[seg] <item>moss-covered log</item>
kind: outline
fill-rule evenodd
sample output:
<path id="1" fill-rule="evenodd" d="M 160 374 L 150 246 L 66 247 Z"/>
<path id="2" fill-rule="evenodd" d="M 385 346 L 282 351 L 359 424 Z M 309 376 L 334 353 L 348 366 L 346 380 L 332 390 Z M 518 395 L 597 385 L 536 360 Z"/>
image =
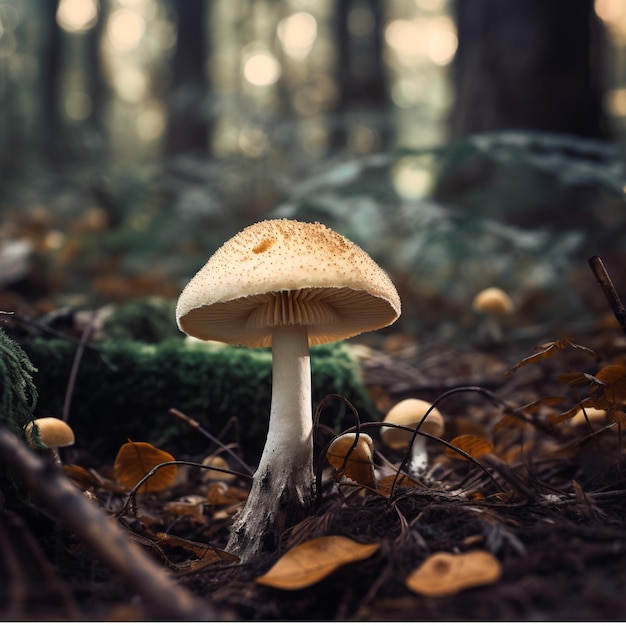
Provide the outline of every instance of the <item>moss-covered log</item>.
<path id="1" fill-rule="evenodd" d="M 176 408 L 196 420 L 214 436 L 219 436 L 230 418 L 237 417 L 239 425 L 239 438 L 247 463 L 256 464 L 262 450 L 267 430 L 271 396 L 271 351 L 263 349 L 248 349 L 209 343 L 194 343 L 177 338 L 152 343 L 125 340 L 103 341 L 84 351 L 71 398 L 70 422 L 76 434 L 77 445 L 103 459 L 115 454 L 118 448 L 129 439 L 161 445 L 180 457 L 200 453 L 211 443 L 169 414 L 169 408 Z M 339 394 L 355 405 L 363 422 L 379 418 L 361 381 L 358 363 L 347 344 L 337 343 L 311 348 L 314 408 L 327 394 Z M 38 371 L 34 376 L 39 398 L 35 414 L 61 416 L 77 344 L 60 339 L 31 338 L 21 343 Z M 335 428 L 354 425 L 354 417 L 343 402 L 331 402 L 322 412 L 322 423 Z M 231 431 L 223 437 L 226 442 L 234 441 L 235 433 Z"/>

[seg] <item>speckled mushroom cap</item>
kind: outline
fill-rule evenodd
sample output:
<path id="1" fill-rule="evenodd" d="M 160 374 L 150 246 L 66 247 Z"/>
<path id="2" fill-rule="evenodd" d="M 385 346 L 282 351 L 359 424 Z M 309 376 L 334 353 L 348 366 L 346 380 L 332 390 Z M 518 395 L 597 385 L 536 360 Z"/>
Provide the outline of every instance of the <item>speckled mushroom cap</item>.
<path id="1" fill-rule="evenodd" d="M 237 345 L 256 347 L 270 346 L 272 342 L 272 327 L 279 325 L 307 325 L 310 345 L 331 342 L 390 325 L 400 316 L 401 304 L 397 291 L 386 273 L 358 246 L 322 224 L 301 222 L 287 219 L 259 221 L 246 228 L 223 244 L 191 280 L 179 297 L 176 313 L 179 328 L 187 334 L 205 340 L 215 340 Z"/>

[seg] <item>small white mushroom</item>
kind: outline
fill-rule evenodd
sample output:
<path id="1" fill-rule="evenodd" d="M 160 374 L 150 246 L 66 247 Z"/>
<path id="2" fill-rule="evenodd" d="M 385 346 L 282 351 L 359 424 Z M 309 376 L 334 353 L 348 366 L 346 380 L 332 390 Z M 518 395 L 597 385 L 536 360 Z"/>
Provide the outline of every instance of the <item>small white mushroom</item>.
<path id="1" fill-rule="evenodd" d="M 485 316 L 487 337 L 491 343 L 498 344 L 502 342 L 503 336 L 501 324 L 503 318 L 510 315 L 516 310 L 513 302 L 509 295 L 501 289 L 496 287 L 489 287 L 477 293 L 473 300 L 472 308 L 475 312 Z"/>
<path id="2" fill-rule="evenodd" d="M 391 408 L 384 419 L 384 424 L 393 424 L 413 429 L 417 428 L 424 416 L 431 408 L 431 404 L 424 400 L 413 398 L 408 398 L 398 403 Z M 417 476 L 423 475 L 428 465 L 427 438 L 417 434 L 414 440 L 409 460 L 407 464 L 407 473 Z M 406 448 L 414 435 L 411 431 L 400 428 L 396 428 L 384 425 L 381 429 L 381 439 L 386 446 L 397 450 Z M 440 438 L 444 432 L 444 420 L 442 414 L 434 407 L 418 430 L 427 433 Z"/>
<path id="3" fill-rule="evenodd" d="M 329 446 L 326 455 L 328 461 L 338 472 L 337 478 L 339 479 L 343 476 L 362 485 L 375 487 L 376 483 L 373 459 L 373 440 L 368 434 L 359 433 L 357 438 L 357 433 L 345 433 L 335 438 Z"/>
<path id="4" fill-rule="evenodd" d="M 178 301 L 176 315 L 179 328 L 187 334 L 205 340 L 213 340 L 250 347 L 272 347 L 272 397 L 267 438 L 246 504 L 233 524 L 227 549 L 245 560 L 254 556 L 267 544 L 271 544 L 287 525 L 301 519 L 312 503 L 314 494 L 311 380 L 309 346 L 340 340 L 392 324 L 400 314 L 400 299 L 389 277 L 363 250 L 339 234 L 320 224 L 280 219 L 264 221 L 251 225 L 222 245 L 183 290 Z"/>
<path id="5" fill-rule="evenodd" d="M 46 448 L 50 449 L 57 464 L 61 463 L 58 448 L 74 445 L 75 441 L 74 432 L 68 424 L 62 420 L 54 417 L 46 417 L 36 419 L 28 423 L 25 429 L 25 435 L 28 445 L 34 449 L 41 448 Z"/>
<path id="6" fill-rule="evenodd" d="M 230 470 L 230 467 L 227 461 L 221 456 L 214 453 L 202 459 L 201 464 L 215 469 L 203 469 L 201 475 L 201 482 L 221 481 L 228 482 L 234 480 L 235 476 L 227 471 L 219 471 L 222 470 Z"/>

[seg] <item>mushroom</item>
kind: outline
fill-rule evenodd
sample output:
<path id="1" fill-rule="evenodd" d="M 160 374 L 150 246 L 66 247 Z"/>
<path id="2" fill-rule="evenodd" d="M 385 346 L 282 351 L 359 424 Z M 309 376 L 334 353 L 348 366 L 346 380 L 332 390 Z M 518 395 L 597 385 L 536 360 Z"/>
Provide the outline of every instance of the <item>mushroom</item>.
<path id="1" fill-rule="evenodd" d="M 400 314 L 401 305 L 398 293 L 386 273 L 358 246 L 322 224 L 278 219 L 259 222 L 246 228 L 222 245 L 182 291 L 177 304 L 176 315 L 179 328 L 187 334 L 205 340 L 215 340 L 242 346 L 272 348 L 272 396 L 267 437 L 247 501 L 232 527 L 227 549 L 245 561 L 272 544 L 287 525 L 300 521 L 312 504 L 314 495 L 311 381 L 309 346 L 340 340 L 393 324 Z"/>
<path id="2" fill-rule="evenodd" d="M 506 292 L 499 288 L 495 287 L 489 287 L 477 293 L 473 300 L 472 308 L 475 312 L 486 316 L 486 325 L 485 329 L 488 340 L 494 344 L 500 344 L 503 338 L 501 326 L 501 321 L 503 317 L 510 315 L 514 312 L 515 308 L 513 302 Z"/>
<path id="3" fill-rule="evenodd" d="M 68 424 L 62 420 L 54 417 L 42 417 L 34 420 L 28 423 L 25 429 L 25 437 L 30 447 L 35 449 L 40 448 L 51 449 L 54 459 L 57 464 L 61 463 L 58 448 L 70 446 L 74 444 L 75 440 L 74 432 Z"/>
<path id="4" fill-rule="evenodd" d="M 328 461 L 338 471 L 337 478 L 344 476 L 362 485 L 375 487 L 376 483 L 373 460 L 373 440 L 369 435 L 362 433 L 345 433 L 335 438 L 329 446 L 326 455 Z"/>
<path id="5" fill-rule="evenodd" d="M 227 461 L 221 456 L 214 453 L 204 457 L 201 463 L 203 465 L 209 466 L 209 468 L 203 470 L 201 474 L 201 482 L 221 481 L 228 482 L 232 481 L 235 477 L 234 474 L 229 473 L 230 467 Z"/>
<path id="6" fill-rule="evenodd" d="M 428 411 L 428 416 L 419 428 L 419 432 L 428 433 L 440 438 L 444 432 L 444 419 L 439 411 L 426 401 L 414 398 L 409 398 L 399 402 L 391 408 L 384 418 L 384 424 L 392 424 L 413 429 L 417 428 Z M 428 439 L 417 434 L 413 443 L 409 460 L 407 466 L 407 473 L 416 476 L 422 475 L 428 464 L 428 455 L 426 445 Z M 381 438 L 384 444 L 393 449 L 401 449 L 406 447 L 413 437 L 413 432 L 403 429 L 384 425 L 381 429 Z"/>

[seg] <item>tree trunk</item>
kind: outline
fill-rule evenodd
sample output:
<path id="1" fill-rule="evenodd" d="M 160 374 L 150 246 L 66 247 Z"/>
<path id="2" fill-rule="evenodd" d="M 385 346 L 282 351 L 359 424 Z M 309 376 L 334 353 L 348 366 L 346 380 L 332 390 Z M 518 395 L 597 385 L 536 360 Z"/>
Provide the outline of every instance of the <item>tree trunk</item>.
<path id="1" fill-rule="evenodd" d="M 59 0 L 52 0 L 41 4 L 45 42 L 40 48 L 41 102 L 40 108 L 41 114 L 41 144 L 43 154 L 52 162 L 56 161 L 61 155 L 63 151 L 61 144 L 62 140 L 62 123 L 60 114 L 59 99 L 62 35 L 61 31 L 56 21 L 56 16 Z"/>
<path id="2" fill-rule="evenodd" d="M 383 63 L 382 36 L 384 21 L 383 11 L 384 5 L 376 0 L 367 0 L 363 2 L 352 0 L 343 0 L 336 3 L 335 20 L 335 35 L 337 47 L 337 80 L 339 96 L 336 112 L 338 119 L 330 142 L 334 148 L 344 148 L 349 132 L 350 121 L 347 114 L 376 113 L 383 113 L 387 103 L 387 87 Z M 350 27 L 351 14 L 356 8 L 369 15 L 372 23 L 370 28 L 365 27 L 361 30 Z M 382 136 L 388 137 L 387 129 L 379 128 Z"/>
<path id="3" fill-rule="evenodd" d="M 166 142 L 166 150 L 169 155 L 195 150 L 202 151 L 207 150 L 209 126 L 207 110 L 204 102 L 208 87 L 205 72 L 205 67 L 207 38 L 205 0 L 185 0 L 172 3 L 178 18 L 178 30 L 177 45 L 172 64 L 172 75 L 169 99 L 169 121 Z"/>
<path id="4" fill-rule="evenodd" d="M 573 134 L 586 137 L 602 138 L 608 136 L 608 126 L 602 107 L 600 60 L 602 27 L 593 10 L 593 0 L 456 0 L 455 6 L 458 31 L 458 45 L 454 76 L 456 99 L 452 114 L 450 131 L 453 137 L 482 132 L 507 129 L 537 130 Z"/>

